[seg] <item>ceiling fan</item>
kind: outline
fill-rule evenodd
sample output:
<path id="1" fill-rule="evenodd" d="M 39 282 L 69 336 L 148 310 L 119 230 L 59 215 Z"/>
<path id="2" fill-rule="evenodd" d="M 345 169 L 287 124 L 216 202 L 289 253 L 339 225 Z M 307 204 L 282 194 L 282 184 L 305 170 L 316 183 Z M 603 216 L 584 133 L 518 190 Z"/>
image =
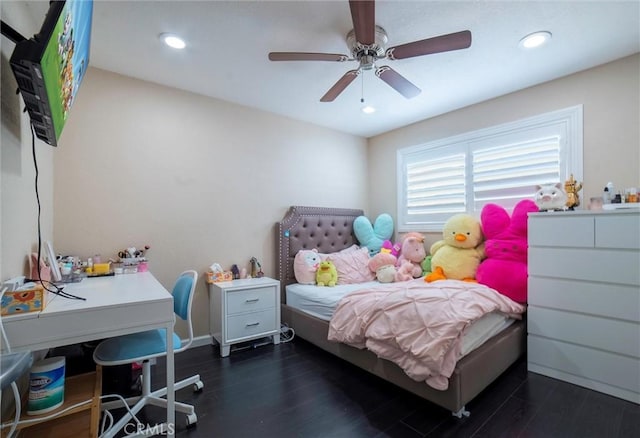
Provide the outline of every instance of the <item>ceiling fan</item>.
<path id="1" fill-rule="evenodd" d="M 349 0 L 350 9 L 354 28 L 346 35 L 346 42 L 351 51 L 351 57 L 341 54 L 297 52 L 269 52 L 269 61 L 332 61 L 336 62 L 357 61 L 360 66 L 356 69 L 347 71 L 319 101 L 324 102 L 330 102 L 336 99 L 357 76 L 364 70 L 376 69 L 374 74 L 406 98 L 410 99 L 420 94 L 421 90 L 415 85 L 390 67 L 385 65 L 377 66 L 375 62 L 382 59 L 395 60 L 402 59 L 468 48 L 471 44 L 471 32 L 467 30 L 403 44 L 386 49 L 387 37 L 386 30 L 375 24 L 375 5 L 374 0 Z"/>

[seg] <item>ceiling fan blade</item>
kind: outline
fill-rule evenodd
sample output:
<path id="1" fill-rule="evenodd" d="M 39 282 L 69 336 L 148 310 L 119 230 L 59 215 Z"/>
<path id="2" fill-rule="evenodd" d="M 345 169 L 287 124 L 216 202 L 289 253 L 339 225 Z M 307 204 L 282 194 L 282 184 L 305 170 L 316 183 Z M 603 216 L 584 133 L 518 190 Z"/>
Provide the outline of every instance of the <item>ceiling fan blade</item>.
<path id="1" fill-rule="evenodd" d="M 375 5 L 374 0 L 349 0 L 349 2 L 356 39 L 356 41 L 364 45 L 371 45 L 375 43 Z"/>
<path id="2" fill-rule="evenodd" d="M 345 73 L 333 86 L 320 100 L 322 102 L 331 102 L 342 93 L 351 82 L 360 74 L 360 69 L 356 70 L 351 70 Z"/>
<path id="3" fill-rule="evenodd" d="M 332 61 L 343 62 L 349 60 L 348 56 L 341 54 L 316 53 L 294 52 L 270 52 L 268 56 L 270 61 Z"/>
<path id="4" fill-rule="evenodd" d="M 470 31 L 467 30 L 439 36 L 422 40 L 404 44 L 387 49 L 386 53 L 386 57 L 391 60 L 402 59 L 431 54 L 455 50 L 464 49 L 470 47 L 472 39 Z"/>
<path id="5" fill-rule="evenodd" d="M 376 69 L 375 74 L 386 83 L 393 88 L 399 93 L 408 99 L 412 98 L 420 94 L 421 90 L 416 86 L 394 70 L 387 66 L 382 66 Z"/>

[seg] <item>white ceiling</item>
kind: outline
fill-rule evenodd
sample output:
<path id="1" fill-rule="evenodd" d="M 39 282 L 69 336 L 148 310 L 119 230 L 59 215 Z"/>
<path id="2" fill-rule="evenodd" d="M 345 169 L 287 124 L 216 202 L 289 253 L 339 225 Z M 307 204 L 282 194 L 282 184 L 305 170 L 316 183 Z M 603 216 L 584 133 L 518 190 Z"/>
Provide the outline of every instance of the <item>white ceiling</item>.
<path id="1" fill-rule="evenodd" d="M 370 137 L 402 126 L 614 60 L 640 51 L 640 1 L 417 1 L 377 1 L 376 6 L 376 23 L 386 29 L 389 39 L 387 47 L 468 29 L 472 32 L 473 44 L 467 49 L 402 60 L 378 62 L 390 66 L 423 90 L 418 97 L 407 100 L 369 71 L 359 77 L 333 103 L 322 103 L 318 100 L 346 71 L 357 67 L 357 62 L 270 62 L 266 55 L 271 51 L 300 51 L 350 54 L 344 38 L 353 25 L 347 0 L 317 1 L 95 1 L 90 63 L 95 67 L 306 121 L 363 137 Z M 517 46 L 524 35 L 540 30 L 549 31 L 554 35 L 549 46 L 526 52 Z M 157 35 L 172 31 L 187 39 L 188 48 L 179 52 L 162 45 Z M 28 6 L 35 23 L 41 23 L 48 2 L 30 1 Z M 365 115 L 360 111 L 363 88 L 365 100 L 378 109 L 373 115 Z"/>

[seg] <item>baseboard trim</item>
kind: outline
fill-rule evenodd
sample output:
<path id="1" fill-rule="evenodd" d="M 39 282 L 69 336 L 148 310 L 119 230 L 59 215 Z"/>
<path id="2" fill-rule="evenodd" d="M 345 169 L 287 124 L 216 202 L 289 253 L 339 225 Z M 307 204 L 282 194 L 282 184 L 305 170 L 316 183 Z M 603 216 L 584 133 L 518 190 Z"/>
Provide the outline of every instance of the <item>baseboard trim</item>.
<path id="1" fill-rule="evenodd" d="M 199 347 L 212 344 L 212 336 L 208 335 L 201 335 L 203 336 L 198 336 L 193 338 L 193 341 L 190 347 L 191 348 Z"/>

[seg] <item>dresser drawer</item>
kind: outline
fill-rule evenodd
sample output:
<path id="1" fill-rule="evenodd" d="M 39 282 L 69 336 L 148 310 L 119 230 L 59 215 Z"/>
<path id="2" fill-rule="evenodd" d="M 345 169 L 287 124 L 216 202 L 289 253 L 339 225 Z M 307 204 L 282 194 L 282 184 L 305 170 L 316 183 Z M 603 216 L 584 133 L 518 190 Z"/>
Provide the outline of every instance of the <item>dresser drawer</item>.
<path id="1" fill-rule="evenodd" d="M 276 300 L 277 288 L 275 287 L 260 287 L 258 288 L 246 289 L 235 291 L 227 291 L 227 315 L 233 315 L 246 312 L 253 312 L 276 307 L 277 298 Z"/>
<path id="2" fill-rule="evenodd" d="M 275 309 L 270 309 L 264 311 L 228 316 L 226 328 L 227 332 L 226 341 L 228 342 L 247 337 L 251 337 L 263 333 L 273 333 L 278 327 L 277 317 Z"/>
<path id="3" fill-rule="evenodd" d="M 528 330 L 529 334 L 557 340 L 635 358 L 640 358 L 640 325 L 636 323 L 614 319 L 544 308 L 529 306 L 528 311 Z"/>
<path id="4" fill-rule="evenodd" d="M 596 247 L 605 248 L 640 249 L 640 217 L 636 215 L 603 215 L 595 218 L 595 222 L 596 238 L 595 243 Z"/>
<path id="5" fill-rule="evenodd" d="M 529 276 L 534 276 L 573 279 L 584 281 L 607 282 L 611 283 L 636 286 L 640 285 L 640 252 L 627 250 L 560 248 L 542 247 L 533 247 L 529 246 L 528 253 L 528 270 Z"/>
<path id="6" fill-rule="evenodd" d="M 640 288 L 633 286 L 551 278 L 535 277 L 529 276 L 528 288 L 530 292 L 528 302 L 530 306 L 543 307 L 601 316 L 640 323 Z"/>
<path id="7" fill-rule="evenodd" d="M 529 335 L 528 344 L 529 370 L 601 391 L 638 403 L 640 402 L 640 379 L 637 378 L 640 373 L 640 361 L 636 358 L 627 357 L 603 351 Z"/>
<path id="8" fill-rule="evenodd" d="M 528 221 L 528 242 L 529 246 L 575 247 L 581 248 L 594 246 L 595 237 L 593 216 L 569 216 L 560 214 L 555 217 L 553 212 L 530 214 Z"/>

